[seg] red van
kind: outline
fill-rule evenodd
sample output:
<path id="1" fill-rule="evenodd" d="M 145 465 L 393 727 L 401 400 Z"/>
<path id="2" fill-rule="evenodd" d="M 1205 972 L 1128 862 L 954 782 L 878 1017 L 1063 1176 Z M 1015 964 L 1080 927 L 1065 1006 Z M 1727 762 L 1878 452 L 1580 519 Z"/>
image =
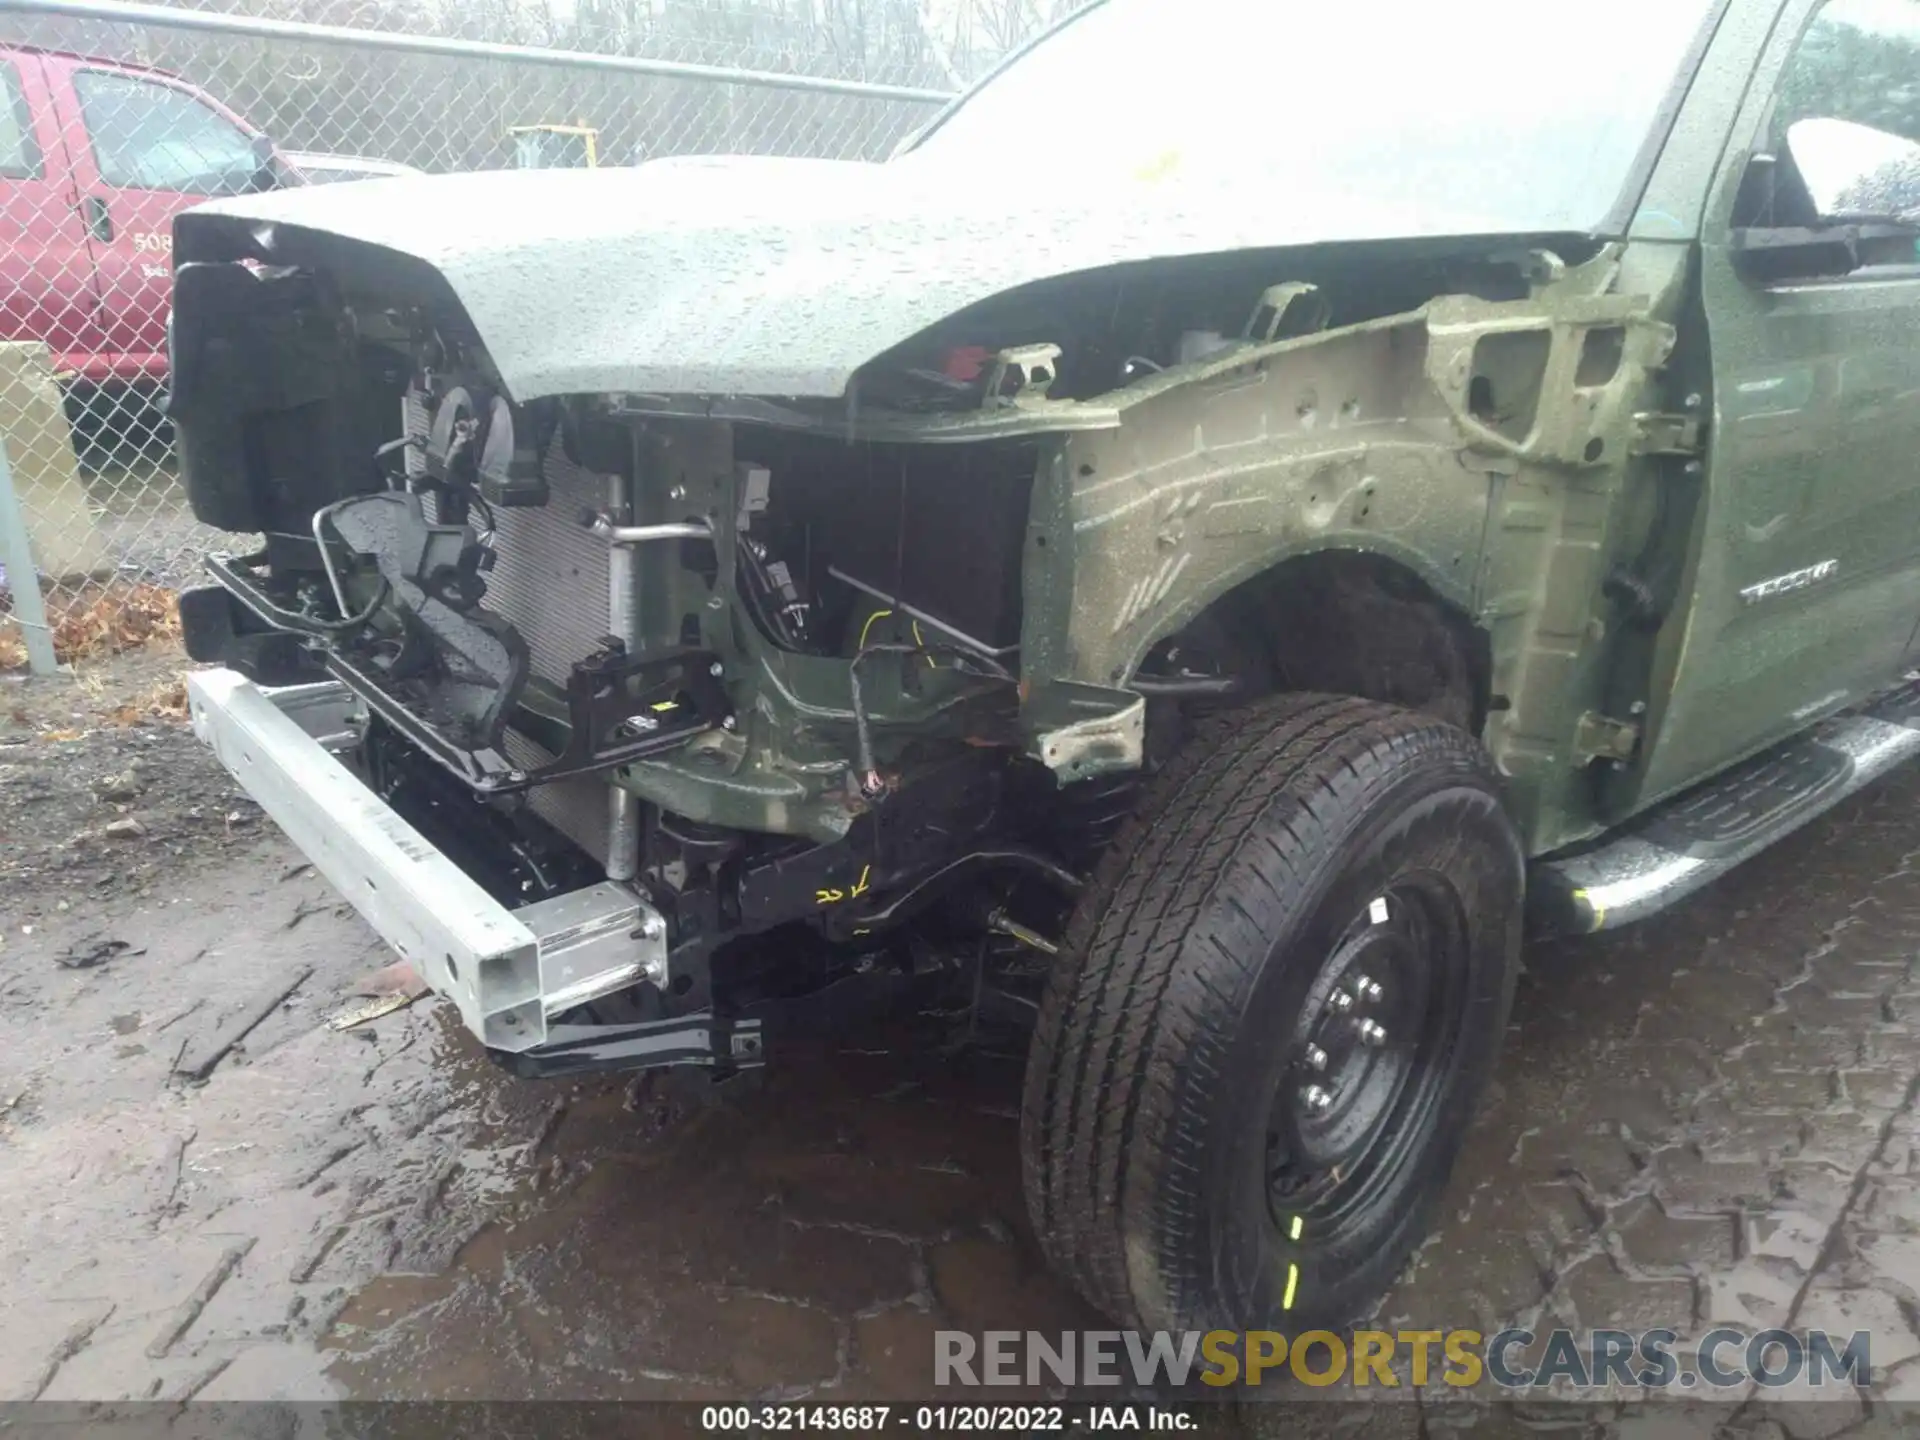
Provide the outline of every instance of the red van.
<path id="1" fill-rule="evenodd" d="M 166 321 L 171 301 L 172 218 L 179 212 L 210 197 L 267 189 L 295 180 L 264 136 L 191 84 L 163 72 L 113 61 L 33 48 L 0 47 L 0 308 L 0 339 L 47 342 L 62 378 L 95 382 L 165 382 Z"/>

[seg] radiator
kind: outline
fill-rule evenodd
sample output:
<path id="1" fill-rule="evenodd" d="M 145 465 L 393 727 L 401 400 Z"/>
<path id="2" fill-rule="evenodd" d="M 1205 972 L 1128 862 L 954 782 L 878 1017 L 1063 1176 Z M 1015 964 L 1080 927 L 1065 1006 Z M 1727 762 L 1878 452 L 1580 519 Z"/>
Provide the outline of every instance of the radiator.
<path id="1" fill-rule="evenodd" d="M 556 435 L 544 467 L 551 500 L 542 507 L 492 507 L 496 528 L 493 544 L 497 558 L 482 606 L 503 616 L 526 640 L 533 675 L 564 688 L 572 664 L 590 653 L 609 632 L 609 546 L 577 521 L 582 508 L 605 509 L 607 481 L 569 461 Z M 535 787 L 530 793 L 531 809 L 600 863 L 606 862 L 608 802 L 606 781 L 591 777 Z M 501 749 L 518 768 L 533 769 L 555 758 L 531 739 L 509 729 Z M 405 417 L 409 435 L 426 436 L 427 412 L 416 396 L 407 396 Z M 415 472 L 424 467 L 416 450 L 408 450 L 408 469 Z"/>

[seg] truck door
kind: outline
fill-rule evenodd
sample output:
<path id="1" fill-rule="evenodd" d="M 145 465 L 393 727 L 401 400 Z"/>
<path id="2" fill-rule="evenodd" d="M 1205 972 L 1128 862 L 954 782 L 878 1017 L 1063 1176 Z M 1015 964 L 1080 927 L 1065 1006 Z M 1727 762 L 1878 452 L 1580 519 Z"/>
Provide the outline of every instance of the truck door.
<path id="1" fill-rule="evenodd" d="M 0 247 L 0 340 L 38 340 L 49 346 L 57 373 L 101 378 L 104 342 L 97 320 L 99 297 L 95 270 L 40 57 L 32 52 L 0 51 L 0 236 L 9 237 Z"/>
<path id="2" fill-rule="evenodd" d="M 192 88 L 161 76 L 81 62 L 64 72 L 80 131 L 74 151 L 76 181 L 99 276 L 103 325 L 119 378 L 163 380 L 166 373 L 166 322 L 171 303 L 172 218 L 181 211 L 210 197 L 238 194 L 253 189 L 262 167 L 252 134 Z"/>
<path id="3" fill-rule="evenodd" d="M 1648 794 L 1657 794 L 1795 731 L 1893 677 L 1909 644 L 1920 596 L 1920 260 L 1912 235 L 1884 225 L 1856 245 L 1858 264 L 1834 257 L 1845 228 L 1824 221 L 1791 158 L 1788 128 L 1805 119 L 1845 120 L 1920 141 L 1920 0 L 1794 0 L 1785 6 L 1705 212 L 1701 257 L 1702 298 L 1711 345 L 1714 403 L 1708 450 L 1706 525 L 1685 642 L 1647 776 Z"/>

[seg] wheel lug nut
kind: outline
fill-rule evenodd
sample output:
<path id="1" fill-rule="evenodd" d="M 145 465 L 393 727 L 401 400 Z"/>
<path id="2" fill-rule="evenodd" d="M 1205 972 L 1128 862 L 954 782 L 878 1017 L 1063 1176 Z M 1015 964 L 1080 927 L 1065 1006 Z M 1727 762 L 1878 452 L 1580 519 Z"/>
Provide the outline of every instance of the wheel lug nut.
<path id="1" fill-rule="evenodd" d="M 1302 1057 L 1305 1064 L 1308 1068 L 1316 1072 L 1325 1070 L 1328 1063 L 1328 1055 L 1320 1046 L 1308 1044 L 1305 1049 Z"/>
<path id="2" fill-rule="evenodd" d="M 1318 1085 L 1309 1085 L 1302 1092 L 1301 1099 L 1305 1107 L 1310 1113 L 1317 1114 L 1323 1113 L 1331 1107 L 1332 1095 L 1324 1088 Z"/>
<path id="3" fill-rule="evenodd" d="M 1376 1003 L 1382 998 L 1383 988 L 1379 983 L 1363 975 L 1355 978 L 1354 989 L 1362 1003 Z"/>
<path id="4" fill-rule="evenodd" d="M 1345 1013 L 1351 1010 L 1354 1002 L 1352 997 L 1346 990 L 1336 990 L 1329 996 L 1328 1003 L 1329 1007 L 1337 1013 Z"/>
<path id="5" fill-rule="evenodd" d="M 1387 1031 L 1371 1018 L 1357 1021 L 1358 1036 L 1363 1044 L 1375 1047 L 1382 1045 L 1387 1038 Z"/>

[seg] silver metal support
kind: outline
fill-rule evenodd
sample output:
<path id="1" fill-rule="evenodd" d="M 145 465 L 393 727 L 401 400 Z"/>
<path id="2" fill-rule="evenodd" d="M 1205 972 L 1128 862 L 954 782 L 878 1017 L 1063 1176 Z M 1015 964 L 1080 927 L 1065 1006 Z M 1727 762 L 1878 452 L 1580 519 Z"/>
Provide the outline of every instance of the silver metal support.
<path id="1" fill-rule="evenodd" d="M 609 551 L 608 633 L 622 640 L 631 651 L 639 645 L 638 573 L 635 553 L 627 544 L 614 544 Z M 623 476 L 614 474 L 607 477 L 607 514 L 596 518 L 595 533 L 609 536 L 623 529 L 650 529 L 655 527 L 633 527 L 626 524 L 632 514 L 628 480 Z"/>
<path id="2" fill-rule="evenodd" d="M 703 522 L 671 522 L 643 525 L 621 524 L 605 515 L 593 516 L 588 526 L 592 533 L 606 539 L 616 548 L 662 541 L 712 538 L 711 528 Z"/>
<path id="3" fill-rule="evenodd" d="M 608 849 L 605 872 L 610 880 L 624 882 L 633 880 L 637 872 L 640 824 L 638 799 L 633 793 L 616 782 L 609 782 L 609 814 Z"/>
<path id="4" fill-rule="evenodd" d="M 630 654 L 641 646 L 637 558 L 633 547 L 615 542 L 609 550 L 609 634 L 625 642 Z M 639 809 L 637 797 L 614 779 L 608 784 L 608 828 L 605 872 L 611 881 L 632 881 L 637 873 L 639 840 Z M 607 477 L 607 514 L 601 518 L 608 531 L 616 532 L 632 517 L 629 481 L 615 473 Z"/>
<path id="5" fill-rule="evenodd" d="M 881 100 L 944 104 L 956 98 L 953 92 L 839 79 L 584 52 L 537 48 L 436 36 L 392 33 L 115 0 L 0 0 L 0 12 L 26 13 L 313 44 L 346 45 L 361 49 L 546 65 L 737 85 L 744 87 L 855 96 Z"/>
<path id="6" fill-rule="evenodd" d="M 266 692 L 230 670 L 193 672 L 186 680 L 194 727 L 232 775 L 384 940 L 408 960 L 431 987 L 454 1002 L 466 1027 L 488 1047 L 518 1053 L 547 1043 L 549 1017 L 645 978 L 663 981 L 668 973 L 665 919 L 630 887 L 606 882 L 509 911 L 434 847 L 323 747 L 325 737 L 352 723 L 352 698 L 325 684 Z"/>
<path id="7" fill-rule="evenodd" d="M 343 621 L 355 613 L 354 607 L 350 604 L 342 581 L 334 565 L 329 541 L 324 532 L 326 522 L 340 509 L 354 502 L 359 496 L 351 496 L 346 499 L 321 507 L 313 515 L 311 527 L 317 549 L 334 596 L 339 616 Z"/>
<path id="8" fill-rule="evenodd" d="M 0 437 L 0 564 L 4 564 L 12 597 L 13 617 L 23 630 L 30 671 L 37 675 L 57 674 L 58 665 L 46 616 L 24 512 L 14 488 L 4 437 Z"/>
<path id="9" fill-rule="evenodd" d="M 272 692 L 272 703 L 329 753 L 338 754 L 356 750 L 364 740 L 369 718 L 364 704 L 342 682 L 329 681 L 275 688 Z"/>
<path id="10" fill-rule="evenodd" d="M 530 904 L 514 913 L 540 940 L 541 999 L 545 1015 L 551 1017 L 645 979 L 663 985 L 667 978 L 664 920 L 626 886 L 609 882 Z"/>

